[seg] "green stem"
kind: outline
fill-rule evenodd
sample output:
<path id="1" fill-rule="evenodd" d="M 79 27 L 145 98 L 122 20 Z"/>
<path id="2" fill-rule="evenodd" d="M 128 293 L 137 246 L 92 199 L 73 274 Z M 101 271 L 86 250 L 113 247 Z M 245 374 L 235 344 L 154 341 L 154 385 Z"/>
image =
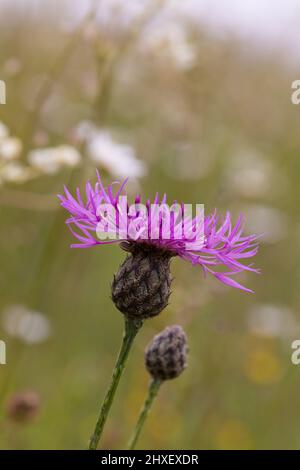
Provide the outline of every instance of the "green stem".
<path id="1" fill-rule="evenodd" d="M 136 425 L 132 436 L 128 446 L 129 450 L 133 450 L 134 449 L 147 417 L 149 413 L 154 400 L 157 395 L 159 389 L 162 381 L 153 379 L 149 385 L 147 397 L 144 404 L 142 408 Z"/>
<path id="2" fill-rule="evenodd" d="M 113 372 L 109 387 L 104 398 L 94 432 L 91 438 L 89 448 L 91 450 L 96 450 L 98 446 L 103 430 L 109 412 L 124 368 L 134 339 L 142 325 L 142 321 L 133 320 L 125 318 L 125 328 L 121 347 Z"/>

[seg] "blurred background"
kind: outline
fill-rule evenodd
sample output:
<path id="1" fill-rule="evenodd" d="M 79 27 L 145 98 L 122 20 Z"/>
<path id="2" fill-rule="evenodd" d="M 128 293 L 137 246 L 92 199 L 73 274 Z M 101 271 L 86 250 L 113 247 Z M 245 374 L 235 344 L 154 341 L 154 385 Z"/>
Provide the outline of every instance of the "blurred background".
<path id="1" fill-rule="evenodd" d="M 247 232 L 263 233 L 262 247 L 255 261 L 263 272 L 238 279 L 256 292 L 248 295 L 203 276 L 202 270 L 175 259 L 171 266 L 175 278 L 170 306 L 158 317 L 147 322 L 136 341 L 107 425 L 103 444 L 104 448 L 124 448 L 145 396 L 148 379 L 143 363 L 143 351 L 150 339 L 166 325 L 179 323 L 187 330 L 190 346 L 189 368 L 177 381 L 164 384 L 138 445 L 147 449 L 300 449 L 299 367 L 291 364 L 291 341 L 300 338 L 299 196 L 300 106 L 291 104 L 291 83 L 300 77 L 299 29 L 300 3 L 296 1 L 213 1 L 131 0 L 66 1 L 0 0 L 0 79 L 6 82 L 6 105 L 0 105 L 0 338 L 7 344 L 7 365 L 0 365 L 0 449 L 85 449 L 113 366 L 123 328 L 122 317 L 110 300 L 110 282 L 125 254 L 116 246 L 71 251 L 72 238 L 64 223 L 66 216 L 56 197 L 64 184 L 83 187 L 87 178 L 94 182 L 97 167 L 106 182 L 130 176 L 129 193 L 141 192 L 144 197 L 166 192 L 171 200 L 204 203 L 206 212 L 231 210 L 235 218 L 242 211 L 247 217 Z"/>

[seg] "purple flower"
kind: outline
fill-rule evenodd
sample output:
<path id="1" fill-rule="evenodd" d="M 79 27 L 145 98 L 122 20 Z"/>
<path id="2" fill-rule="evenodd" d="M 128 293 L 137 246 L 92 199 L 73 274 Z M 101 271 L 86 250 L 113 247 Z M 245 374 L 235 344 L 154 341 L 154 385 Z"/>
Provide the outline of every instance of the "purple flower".
<path id="1" fill-rule="evenodd" d="M 156 249 L 160 249 L 190 262 L 194 265 L 200 264 L 205 274 L 209 273 L 225 284 L 249 292 L 254 292 L 243 286 L 231 277 L 243 271 L 260 272 L 251 265 L 244 265 L 241 261 L 255 256 L 258 250 L 258 235 L 243 236 L 244 216 L 240 216 L 234 226 L 231 220 L 231 215 L 228 211 L 225 217 L 219 217 L 216 210 L 210 215 L 203 217 L 201 211 L 194 217 L 185 214 L 185 208 L 184 204 L 178 205 L 175 200 L 172 206 L 177 207 L 177 212 L 169 212 L 168 224 L 169 229 L 166 233 L 164 221 L 166 214 L 166 195 L 160 200 L 157 193 L 152 204 L 148 198 L 145 205 L 141 205 L 141 197 L 137 195 L 133 206 L 128 206 L 125 189 L 126 179 L 122 184 L 114 183 L 104 188 L 99 173 L 97 173 L 98 179 L 94 187 L 87 181 L 86 188 L 85 202 L 78 187 L 74 198 L 66 186 L 64 187 L 65 195 L 58 195 L 62 206 L 72 215 L 66 221 L 70 231 L 79 242 L 70 247 L 81 248 L 121 242 L 121 246 L 145 244 Z M 113 192 L 113 185 L 118 185 L 117 190 Z M 152 209 L 157 206 L 162 210 Z"/>

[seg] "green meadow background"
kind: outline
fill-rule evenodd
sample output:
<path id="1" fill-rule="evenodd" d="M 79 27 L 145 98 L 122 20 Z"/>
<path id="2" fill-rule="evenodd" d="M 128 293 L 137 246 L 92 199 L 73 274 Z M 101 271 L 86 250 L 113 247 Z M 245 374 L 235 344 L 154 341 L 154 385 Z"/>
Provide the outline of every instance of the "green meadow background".
<path id="1" fill-rule="evenodd" d="M 246 232 L 265 233 L 255 263 L 261 270 L 261 275 L 249 274 L 238 279 L 256 292 L 249 294 L 223 286 L 214 279 L 204 277 L 200 267 L 194 267 L 178 259 L 172 260 L 173 292 L 169 306 L 160 316 L 146 322 L 135 343 L 105 430 L 102 448 L 121 449 L 125 447 L 143 401 L 149 379 L 144 367 L 143 348 L 166 325 L 181 324 L 187 332 L 190 349 L 188 368 L 180 378 L 163 386 L 139 442 L 140 449 L 300 449 L 300 368 L 291 363 L 291 341 L 300 338 L 300 249 L 299 182 L 300 160 L 300 107 L 291 104 L 291 82 L 299 77 L 299 70 L 274 50 L 263 51 L 233 37 L 214 37 L 203 27 L 181 19 L 170 20 L 184 24 L 186 46 L 194 53 L 192 63 L 182 65 L 170 56 L 163 41 L 150 51 L 140 46 L 143 33 L 153 26 L 163 4 L 153 1 L 144 15 L 121 28 L 117 22 L 94 14 L 75 21 L 67 3 L 45 2 L 41 11 L 28 7 L 3 10 L 0 16 L 0 77 L 7 85 L 7 104 L 0 106 L 0 119 L 22 143 L 21 162 L 28 166 L 28 154 L 33 148 L 66 145 L 76 146 L 82 157 L 81 165 L 71 169 L 65 167 L 53 174 L 39 174 L 26 182 L 2 181 L 0 168 L 0 337 L 7 344 L 7 364 L 0 366 L 0 449 L 81 449 L 87 446 L 118 350 L 123 327 L 122 316 L 110 301 L 110 283 L 125 255 L 117 245 L 78 250 L 68 248 L 73 240 L 64 223 L 66 216 L 56 197 L 65 182 L 72 189 L 84 186 L 86 180 L 95 181 L 95 167 L 99 169 L 106 183 L 117 179 L 105 166 L 91 161 L 74 137 L 74 127 L 87 119 L 99 128 L 111 130 L 117 141 L 134 147 L 137 157 L 146 164 L 146 174 L 132 185 L 146 198 L 166 192 L 170 200 L 204 203 L 206 212 L 231 210 L 234 218 L 242 211 L 247 218 Z M 43 338 L 33 341 L 7 325 L 9 314 L 19 306 L 40 314 L 47 327 Z M 30 390 L 39 396 L 40 406 L 33 419 L 18 423 L 8 409 L 14 394 Z"/>

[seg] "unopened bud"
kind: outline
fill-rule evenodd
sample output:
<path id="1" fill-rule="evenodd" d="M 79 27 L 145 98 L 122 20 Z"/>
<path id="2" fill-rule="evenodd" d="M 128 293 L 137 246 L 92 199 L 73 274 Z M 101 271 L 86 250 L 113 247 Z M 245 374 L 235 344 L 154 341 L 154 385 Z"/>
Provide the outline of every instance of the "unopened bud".
<path id="1" fill-rule="evenodd" d="M 160 334 L 156 335 L 148 346 L 145 353 L 145 364 L 148 371 L 155 380 L 166 380 L 175 378 L 181 374 L 187 365 L 187 341 L 186 334 L 180 326 L 174 325 L 163 330 Z"/>

